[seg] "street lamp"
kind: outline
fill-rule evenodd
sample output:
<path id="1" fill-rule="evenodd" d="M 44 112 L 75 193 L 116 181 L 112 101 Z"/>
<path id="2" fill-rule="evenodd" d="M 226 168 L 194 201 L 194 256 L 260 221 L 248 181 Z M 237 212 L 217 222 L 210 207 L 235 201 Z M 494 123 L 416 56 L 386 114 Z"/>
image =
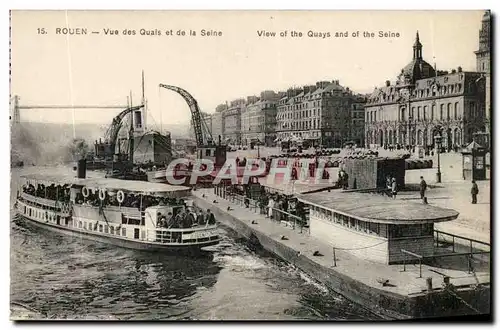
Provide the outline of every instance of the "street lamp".
<path id="1" fill-rule="evenodd" d="M 437 149 L 437 155 L 438 167 L 436 175 L 436 181 L 437 183 L 441 183 L 440 161 L 440 154 L 442 139 L 441 135 L 439 133 L 435 136 L 434 137 L 435 145 Z"/>

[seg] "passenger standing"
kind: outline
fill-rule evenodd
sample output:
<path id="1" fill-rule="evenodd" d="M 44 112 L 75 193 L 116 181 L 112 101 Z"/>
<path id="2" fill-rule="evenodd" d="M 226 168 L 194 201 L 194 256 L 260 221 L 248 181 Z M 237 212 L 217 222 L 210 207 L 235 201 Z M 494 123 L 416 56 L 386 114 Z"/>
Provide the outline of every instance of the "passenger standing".
<path id="1" fill-rule="evenodd" d="M 213 213 L 211 213 L 210 209 L 207 209 L 207 225 L 215 225 L 216 223 L 215 217 Z"/>
<path id="2" fill-rule="evenodd" d="M 425 196 L 425 192 L 427 188 L 427 186 L 426 182 L 423 177 L 422 175 L 420 178 L 421 179 L 420 186 L 420 196 L 422 200 Z"/>
<path id="3" fill-rule="evenodd" d="M 472 200 L 472 204 L 477 204 L 477 196 L 479 192 L 478 187 L 475 181 L 476 180 L 472 180 L 472 186 L 471 190 Z"/>

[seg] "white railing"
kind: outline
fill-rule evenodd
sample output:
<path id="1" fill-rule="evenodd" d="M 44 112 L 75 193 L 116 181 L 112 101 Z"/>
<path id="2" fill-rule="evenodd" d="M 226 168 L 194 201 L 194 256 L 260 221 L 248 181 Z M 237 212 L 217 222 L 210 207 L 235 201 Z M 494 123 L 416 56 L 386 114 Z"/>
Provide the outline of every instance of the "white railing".
<path id="1" fill-rule="evenodd" d="M 33 196 L 29 194 L 22 192 L 21 195 L 22 198 L 30 202 L 39 204 L 55 208 L 56 206 L 56 201 L 53 200 L 40 197 Z"/>
<path id="2" fill-rule="evenodd" d="M 212 225 L 207 227 L 204 226 L 188 228 L 174 228 L 164 229 L 160 228 L 153 230 L 146 230 L 146 240 L 154 242 L 165 243 L 190 244 L 199 242 L 199 240 L 207 241 L 206 239 L 214 236 L 218 236 L 217 227 L 216 225 Z M 185 243 L 186 239 L 190 241 L 189 243 Z"/>
<path id="3" fill-rule="evenodd" d="M 132 207 L 128 207 L 112 206 L 108 205 L 103 208 L 105 210 L 120 212 L 126 217 L 128 218 L 139 219 L 144 215 L 144 212 L 139 211 L 139 209 Z"/>

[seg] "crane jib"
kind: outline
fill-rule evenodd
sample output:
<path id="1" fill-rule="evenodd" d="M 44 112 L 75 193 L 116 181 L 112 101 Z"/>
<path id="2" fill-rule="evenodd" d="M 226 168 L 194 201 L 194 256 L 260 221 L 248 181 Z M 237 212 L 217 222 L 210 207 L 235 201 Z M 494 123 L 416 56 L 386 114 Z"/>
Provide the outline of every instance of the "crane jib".
<path id="1" fill-rule="evenodd" d="M 189 106 L 192 116 L 192 120 L 196 141 L 197 147 L 201 147 L 208 144 L 208 142 L 212 140 L 211 132 L 209 131 L 207 126 L 203 119 L 197 102 L 192 95 L 185 90 L 179 87 L 170 85 L 160 84 L 159 83 L 159 87 L 171 90 L 176 92 L 182 96 Z"/>

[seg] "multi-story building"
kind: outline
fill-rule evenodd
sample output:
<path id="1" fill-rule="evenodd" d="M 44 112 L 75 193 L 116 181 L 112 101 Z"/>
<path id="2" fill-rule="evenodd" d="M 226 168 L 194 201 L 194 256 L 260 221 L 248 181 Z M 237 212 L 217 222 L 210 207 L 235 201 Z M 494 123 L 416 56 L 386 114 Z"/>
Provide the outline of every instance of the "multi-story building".
<path id="1" fill-rule="evenodd" d="M 331 81 L 321 81 L 312 86 L 305 86 L 301 88 L 290 88 L 285 96 L 279 100 L 277 115 L 277 134 L 278 140 L 295 139 L 302 140 L 311 145 L 323 145 L 329 147 L 341 147 L 343 143 L 352 139 L 351 132 L 351 115 L 353 103 L 358 103 L 360 100 L 359 96 L 355 95 L 349 88 L 341 86 L 338 80 Z"/>
<path id="2" fill-rule="evenodd" d="M 228 108 L 226 104 L 221 104 L 217 106 L 215 111 L 212 115 L 211 121 L 212 125 L 212 135 L 215 142 L 219 142 L 219 135 L 221 140 L 225 139 L 224 138 L 223 121 L 223 112 Z"/>
<path id="3" fill-rule="evenodd" d="M 224 140 L 230 144 L 241 145 L 241 115 L 242 111 L 245 107 L 246 103 L 245 99 L 241 98 L 230 102 L 230 104 L 227 110 L 223 111 L 223 124 Z"/>
<path id="4" fill-rule="evenodd" d="M 279 96 L 273 91 L 265 91 L 261 93 L 260 97 L 251 97 L 247 98 L 247 104 L 241 115 L 242 126 L 242 144 L 247 145 L 254 143 L 262 143 L 268 146 L 274 145 L 274 141 L 276 138 L 275 125 L 276 127 L 276 107 Z"/>
<path id="5" fill-rule="evenodd" d="M 351 105 L 350 118 L 351 118 L 350 127 L 350 138 L 356 145 L 361 146 L 365 145 L 364 141 L 365 129 L 365 105 L 367 97 L 359 94 Z"/>
<path id="6" fill-rule="evenodd" d="M 368 146 L 384 146 L 397 144 L 407 146 L 434 146 L 434 136 L 439 135 L 443 137 L 443 146 L 448 149 L 466 144 L 472 140 L 472 136 L 475 131 L 484 129 L 485 109 L 485 79 L 481 73 L 473 72 L 464 72 L 459 68 L 450 72 L 438 71 L 423 59 L 422 48 L 417 31 L 416 39 L 413 48 L 413 60 L 402 69 L 395 84 L 386 81 L 386 85 L 375 89 L 368 99 L 365 109 L 365 141 Z"/>
<path id="7" fill-rule="evenodd" d="M 476 56 L 476 69 L 477 71 L 485 74 L 486 81 L 485 84 L 485 124 L 486 132 L 489 136 L 489 141 L 491 141 L 491 102 L 491 79 L 490 75 L 491 61 L 490 48 L 491 50 L 491 15 L 490 11 L 486 11 L 483 16 L 482 21 L 482 27 L 479 33 L 479 49 L 474 52 Z"/>

